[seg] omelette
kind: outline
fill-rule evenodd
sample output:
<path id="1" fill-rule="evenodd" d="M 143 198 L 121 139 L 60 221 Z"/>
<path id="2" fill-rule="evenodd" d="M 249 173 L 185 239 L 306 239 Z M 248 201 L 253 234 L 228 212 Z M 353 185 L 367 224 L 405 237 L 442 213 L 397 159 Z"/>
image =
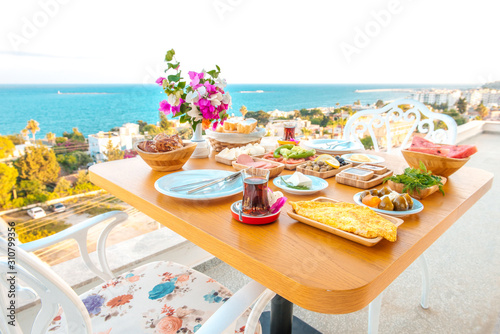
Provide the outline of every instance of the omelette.
<path id="1" fill-rule="evenodd" d="M 342 202 L 337 202 L 300 201 L 296 202 L 290 202 L 294 210 L 297 214 L 329 226 L 364 237 L 372 239 L 380 236 L 392 242 L 396 241 L 397 237 L 397 226 L 368 208 L 353 204 Z"/>

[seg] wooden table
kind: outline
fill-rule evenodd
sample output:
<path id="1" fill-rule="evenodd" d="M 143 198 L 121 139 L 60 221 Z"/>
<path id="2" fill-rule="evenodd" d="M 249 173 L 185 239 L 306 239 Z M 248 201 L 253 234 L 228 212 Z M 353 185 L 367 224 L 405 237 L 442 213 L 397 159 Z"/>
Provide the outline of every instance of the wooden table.
<path id="1" fill-rule="evenodd" d="M 493 174 L 482 170 L 464 167 L 449 178 L 444 188 L 446 196 L 436 193 L 421 201 L 425 207 L 421 213 L 403 218 L 406 222 L 398 228 L 398 240 L 393 243 L 383 240 L 374 247 L 366 247 L 298 222 L 288 217 L 286 213 L 292 207 L 286 204 L 277 223 L 260 226 L 246 225 L 233 220 L 230 213 L 230 204 L 242 198 L 241 194 L 218 200 L 192 201 L 171 198 L 161 194 L 154 189 L 154 182 L 167 173 L 155 172 L 139 158 L 134 158 L 95 165 L 90 168 L 91 181 L 199 246 L 233 267 L 295 304 L 312 311 L 333 314 L 351 313 L 366 306 L 375 298 L 459 218 L 492 187 Z M 329 188 L 310 196 L 285 195 L 291 200 L 308 200 L 322 196 L 353 203 L 353 197 L 360 189 L 337 184 L 334 178 L 328 178 Z M 182 170 L 201 169 L 218 169 L 233 170 L 232 167 L 217 163 L 212 157 L 208 159 L 191 159 Z M 400 174 L 407 165 L 402 158 L 376 153 L 386 158 L 385 165 Z M 276 190 L 271 181 L 270 188 Z"/>

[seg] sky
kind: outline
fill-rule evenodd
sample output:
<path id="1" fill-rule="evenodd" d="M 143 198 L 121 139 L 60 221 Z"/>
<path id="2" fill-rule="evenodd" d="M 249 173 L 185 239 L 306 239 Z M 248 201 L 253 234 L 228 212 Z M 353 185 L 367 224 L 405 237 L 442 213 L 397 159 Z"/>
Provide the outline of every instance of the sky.
<path id="1" fill-rule="evenodd" d="M 0 1 L 0 84 L 83 83 L 153 83 L 165 67 L 164 54 L 173 47 L 183 69 L 199 71 L 219 65 L 228 83 L 462 83 L 478 85 L 500 79 L 499 53 L 500 1 L 412 0 L 304 1 L 286 0 L 147 0 L 143 1 L 111 0 L 38 0 L 4 1 Z"/>

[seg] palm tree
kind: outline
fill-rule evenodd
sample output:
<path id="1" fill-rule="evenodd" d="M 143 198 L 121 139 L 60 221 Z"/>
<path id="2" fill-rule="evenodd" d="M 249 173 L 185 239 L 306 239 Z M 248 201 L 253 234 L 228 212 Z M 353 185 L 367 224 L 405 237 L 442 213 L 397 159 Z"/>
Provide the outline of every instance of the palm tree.
<path id="1" fill-rule="evenodd" d="M 248 111 L 246 106 L 243 105 L 240 109 L 240 113 L 242 114 L 243 118 L 245 118 L 245 114 L 246 115 Z"/>
<path id="2" fill-rule="evenodd" d="M 22 129 L 20 132 L 24 140 L 29 140 L 28 135 L 29 131 L 25 128 L 26 129 Z"/>
<path id="3" fill-rule="evenodd" d="M 338 125 L 339 126 L 341 127 L 341 131 L 339 135 L 339 138 L 342 138 L 343 134 L 344 126 L 345 126 L 347 122 L 347 118 L 339 117 L 334 121 L 334 127 L 335 129 Z"/>
<path id="4" fill-rule="evenodd" d="M 33 142 L 35 142 L 35 133 L 39 131 L 40 130 L 38 122 L 32 119 L 30 120 L 29 120 L 27 124 L 26 129 L 32 133 L 33 137 Z"/>
<path id="5" fill-rule="evenodd" d="M 54 133 L 50 132 L 46 134 L 46 137 L 48 142 L 53 144 L 55 142 L 56 136 Z"/>

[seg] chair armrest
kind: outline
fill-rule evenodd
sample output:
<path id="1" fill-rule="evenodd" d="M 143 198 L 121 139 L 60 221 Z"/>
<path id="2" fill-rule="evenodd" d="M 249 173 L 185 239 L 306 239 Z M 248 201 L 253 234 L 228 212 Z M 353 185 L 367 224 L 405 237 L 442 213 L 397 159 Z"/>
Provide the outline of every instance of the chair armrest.
<path id="1" fill-rule="evenodd" d="M 214 334 L 227 333 L 234 333 L 234 328 L 230 327 L 230 326 L 235 324 L 238 318 L 268 289 L 255 281 L 252 281 L 239 290 L 216 311 L 203 325 L 197 332 L 197 334 Z"/>
<path id="2" fill-rule="evenodd" d="M 97 216 L 84 221 L 67 229 L 50 236 L 34 241 L 18 245 L 18 247 L 28 252 L 32 252 L 55 244 L 68 239 L 74 239 L 78 244 L 79 250 L 83 260 L 87 267 L 95 274 L 105 281 L 109 280 L 113 278 L 113 274 L 110 269 L 107 260 L 105 250 L 105 243 L 110 231 L 117 225 L 126 220 L 128 216 L 125 212 L 119 211 L 112 211 Z M 99 270 L 90 259 L 87 247 L 88 231 L 93 226 L 110 219 L 114 219 L 103 229 L 98 239 L 97 246 L 97 251 L 99 260 L 102 270 Z"/>

